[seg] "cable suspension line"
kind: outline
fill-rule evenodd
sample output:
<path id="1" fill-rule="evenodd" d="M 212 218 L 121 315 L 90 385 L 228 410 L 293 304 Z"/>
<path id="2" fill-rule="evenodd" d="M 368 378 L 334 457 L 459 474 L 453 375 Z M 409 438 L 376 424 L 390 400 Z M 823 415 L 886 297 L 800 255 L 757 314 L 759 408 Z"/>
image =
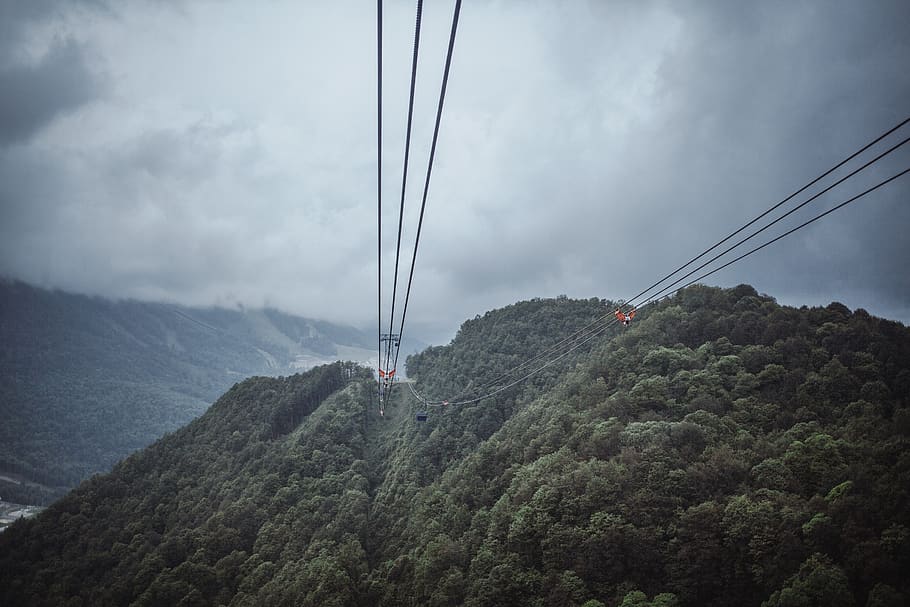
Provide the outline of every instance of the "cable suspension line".
<path id="1" fill-rule="evenodd" d="M 382 18 L 383 0 L 377 0 L 377 321 L 378 331 L 377 364 L 382 368 L 382 272 Z M 382 414 L 384 406 L 380 397 L 379 402 L 380 413 Z M 381 396 L 382 377 L 378 381 L 378 388 Z"/>
<path id="2" fill-rule="evenodd" d="M 883 133 L 838 163 L 768 209 L 704 251 L 631 298 L 627 301 L 634 301 L 712 251 L 798 195 L 855 158 L 905 125 L 910 121 L 910 116 Z"/>
<path id="3" fill-rule="evenodd" d="M 399 359 L 401 338 L 404 327 L 415 269 L 422 226 L 440 127 L 461 5 L 461 0 L 456 0 L 439 99 L 429 159 L 422 197 L 421 206 L 414 247 L 398 333 L 393 333 L 397 295 L 398 274 L 401 257 L 401 246 L 412 128 L 423 0 L 418 0 L 417 6 L 407 122 L 396 250 L 393 281 L 392 298 L 388 333 L 379 332 L 380 352 L 380 412 L 388 401 L 394 384 L 394 377 Z M 382 352 L 382 341 L 386 342 L 384 359 Z M 380 295 L 380 318 L 381 316 L 381 293 Z"/>
<path id="4" fill-rule="evenodd" d="M 411 390 L 425 405 L 432 406 L 462 405 L 474 403 L 494 396 L 526 380 L 548 367 L 554 364 L 583 345 L 589 342 L 603 333 L 616 322 L 614 321 L 601 328 L 590 333 L 584 340 L 580 341 L 565 351 L 523 376 L 484 395 L 474 398 L 458 401 L 431 401 L 417 395 L 412 386 Z"/>
<path id="5" fill-rule="evenodd" d="M 434 162 L 438 137 L 451 63 L 461 5 L 461 0 L 456 0 L 447 52 L 436 117 L 425 181 L 423 191 L 419 218 L 409 276 L 398 335 L 403 335 L 404 326 L 414 273 L 426 203 L 432 170 Z M 395 361 L 392 368 L 397 368 L 399 350 L 396 350 Z"/>
<path id="6" fill-rule="evenodd" d="M 432 401 L 420 397 L 422 401 L 433 406 L 443 404 L 464 404 L 485 399 L 521 382 L 557 361 L 595 337 L 600 335 L 618 322 L 612 313 L 603 316 L 559 342 L 553 346 L 507 371 L 495 379 L 480 386 L 474 387 L 470 385 L 454 396 L 446 400 Z M 508 379 L 523 368 L 530 366 L 535 363 L 562 349 L 568 342 L 568 349 L 524 376 L 502 388 L 498 388 L 482 397 L 458 401 L 460 397 L 471 391 L 477 392 L 489 389 L 504 380 Z M 611 319 L 606 325 L 593 329 L 588 328 L 607 320 Z"/>
<path id="7" fill-rule="evenodd" d="M 777 223 L 809 203 L 883 158 L 910 141 L 908 137 L 808 199 L 793 209 L 738 242 L 646 300 L 638 308 L 643 308 L 657 300 L 666 298 L 685 288 L 694 284 L 799 230 L 910 172 L 909 168 L 897 174 L 757 247 L 679 287 L 672 288 L 688 277 Z M 605 314 L 542 353 L 517 366 L 479 389 L 484 390 L 509 377 L 533 361 L 557 350 L 577 337 L 577 342 L 562 353 L 520 378 L 481 396 L 465 400 L 432 401 L 419 395 L 409 382 L 409 387 L 416 398 L 426 405 L 431 406 L 469 404 L 491 397 L 529 378 L 559 360 L 605 331 L 617 321 L 615 320 L 598 329 L 591 329 L 612 315 Z M 679 268 L 632 298 L 631 303 L 638 298 L 747 228 L 803 191 L 909 122 L 908 118 L 903 121 L 798 190 Z M 456 398 L 471 390 L 468 385 Z"/>
<path id="8" fill-rule="evenodd" d="M 665 297 L 696 283 L 772 244 L 830 214 L 862 198 L 870 193 L 899 178 L 910 172 L 910 168 L 908 168 L 873 186 L 828 210 L 821 213 L 799 225 L 760 245 L 724 264 L 690 281 L 684 285 L 663 296 L 659 293 L 652 296 L 645 305 L 657 299 Z"/>
<path id="9" fill-rule="evenodd" d="M 742 239 L 689 272 L 666 287 L 665 289 L 675 286 L 708 265 L 784 219 L 810 203 L 837 186 L 893 152 L 910 141 L 909 136 L 887 150 L 822 190 L 784 214 Z"/>
<path id="10" fill-rule="evenodd" d="M 401 191 L 398 230 L 394 271 L 392 298 L 389 325 L 389 336 L 393 333 L 395 313 L 395 302 L 397 295 L 397 285 L 403 223 L 405 198 L 409 160 L 410 143 L 412 128 L 414 103 L 419 49 L 420 33 L 423 0 L 417 0 L 417 5 L 414 40 L 410 83 L 408 113 L 405 143 L 404 162 Z M 382 368 L 387 373 L 395 371 L 388 366 L 392 356 L 393 339 L 387 341 L 385 362 Z M 394 347 L 398 347 L 397 342 Z"/>
<path id="11" fill-rule="evenodd" d="M 476 387 L 469 384 L 459 393 L 450 400 L 456 400 L 470 391 L 482 391 L 498 384 L 503 380 L 507 380 L 524 369 L 533 365 L 559 351 L 566 345 L 585 338 L 589 335 L 592 328 L 605 321 L 612 320 L 610 327 L 616 320 L 612 312 L 603 315 L 556 343 L 527 360 L 506 371 L 494 379 Z"/>
<path id="12" fill-rule="evenodd" d="M 759 251 L 830 214 L 864 197 L 874 191 L 910 172 L 909 167 L 841 203 L 823 212 L 795 227 L 739 256 L 732 260 L 674 289 L 672 285 L 663 291 L 654 295 L 638 307 L 641 309 L 655 302 L 668 297 Z M 481 396 L 459 401 L 431 401 L 419 395 L 409 383 L 412 392 L 424 404 L 430 406 L 471 404 L 496 395 L 522 382 L 566 356 L 573 351 L 605 332 L 615 321 L 599 329 L 590 332 L 586 338 L 522 377 Z"/>
<path id="13" fill-rule="evenodd" d="M 846 164 L 905 125 L 910 121 L 909 116 L 859 149 L 747 223 L 661 279 L 626 301 L 630 305 L 643 295 L 746 229 L 807 189 Z M 493 385 L 526 367 L 558 350 L 566 343 L 604 321 L 612 318 L 612 314 L 606 313 L 549 348 L 484 385 L 481 389 Z M 786 215 L 779 218 L 775 223 L 837 185 L 895 150 L 907 141 L 904 141 L 821 192 Z M 772 223 L 759 230 L 685 276 L 673 286 L 725 254 L 772 225 Z M 466 387 L 459 396 L 471 388 Z"/>

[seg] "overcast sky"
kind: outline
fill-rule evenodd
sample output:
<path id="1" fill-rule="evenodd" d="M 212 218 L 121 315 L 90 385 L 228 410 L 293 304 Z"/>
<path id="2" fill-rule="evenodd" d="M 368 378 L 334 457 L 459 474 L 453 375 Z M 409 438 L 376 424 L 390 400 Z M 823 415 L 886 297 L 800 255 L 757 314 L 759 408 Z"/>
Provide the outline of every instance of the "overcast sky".
<path id="1" fill-rule="evenodd" d="M 406 328 L 444 342 L 464 319 L 523 298 L 555 296 L 629 298 L 910 114 L 910 3 L 900 0 L 547 2 L 464 0 Z M 205 305 L 271 305 L 293 313 L 371 327 L 377 315 L 375 2 L 217 1 L 0 1 L 0 275 L 77 292 Z M 910 175 L 707 280 L 723 287 L 745 282 L 789 305 L 840 302 L 910 322 Z M 397 225 L 414 12 L 413 2 L 385 2 L 383 273 L 391 279 Z M 401 273 L 409 263 L 453 5 L 447 0 L 425 2 Z M 803 220 L 910 165 L 910 150 L 903 149 L 796 215 Z"/>

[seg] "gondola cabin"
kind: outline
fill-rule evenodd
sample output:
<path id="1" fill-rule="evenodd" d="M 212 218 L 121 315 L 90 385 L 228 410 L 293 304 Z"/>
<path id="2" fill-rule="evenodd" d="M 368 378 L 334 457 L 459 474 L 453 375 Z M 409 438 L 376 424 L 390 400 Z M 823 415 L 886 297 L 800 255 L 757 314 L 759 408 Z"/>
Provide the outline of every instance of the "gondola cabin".
<path id="1" fill-rule="evenodd" d="M 428 416 L 428 412 L 417 412 L 416 415 L 416 421 L 420 422 L 424 422 L 427 421 Z"/>

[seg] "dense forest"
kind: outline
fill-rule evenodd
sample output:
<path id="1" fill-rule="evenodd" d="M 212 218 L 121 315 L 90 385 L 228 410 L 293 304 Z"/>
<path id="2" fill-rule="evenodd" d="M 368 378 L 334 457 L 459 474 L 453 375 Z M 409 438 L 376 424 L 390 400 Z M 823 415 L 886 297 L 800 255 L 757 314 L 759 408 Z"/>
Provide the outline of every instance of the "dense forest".
<path id="1" fill-rule="evenodd" d="M 696 606 L 897 606 L 910 602 L 910 409 L 910 330 L 836 303 L 823 307 L 788 308 L 746 286 L 726 290 L 696 285 L 641 311 L 631 328 L 614 328 L 593 346 L 491 400 L 433 410 L 427 422 L 415 422 L 416 404 L 403 386 L 384 417 L 376 415 L 371 371 L 340 362 L 291 377 L 250 379 L 234 386 L 201 417 L 118 464 L 110 474 L 95 476 L 35 518 L 18 522 L 0 536 L 0 603 L 8 605 L 383 605 Z M 488 381 L 606 311 L 605 301 L 559 298 L 518 303 L 466 322 L 452 343 L 408 358 L 408 370 L 421 391 L 436 398 Z"/>
<path id="2" fill-rule="evenodd" d="M 356 353 L 360 347 L 372 347 L 373 337 L 359 330 L 293 316 L 273 310 L 192 309 L 174 305 L 108 300 L 39 289 L 20 282 L 0 281 L 0 477 L 0 497 L 21 503 L 44 504 L 61 495 L 94 472 L 107 471 L 120 459 L 198 416 L 236 381 L 254 375 L 289 375 L 298 364 L 306 367 Z"/>

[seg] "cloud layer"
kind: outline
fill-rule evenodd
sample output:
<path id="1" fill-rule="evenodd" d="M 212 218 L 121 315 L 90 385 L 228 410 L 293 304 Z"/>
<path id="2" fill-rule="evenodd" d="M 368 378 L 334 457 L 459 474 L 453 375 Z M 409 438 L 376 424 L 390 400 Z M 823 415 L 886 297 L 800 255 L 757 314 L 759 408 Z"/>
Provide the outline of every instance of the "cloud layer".
<path id="1" fill-rule="evenodd" d="M 807 1 L 754 3 L 484 2 L 464 4 L 408 316 L 415 329 L 445 337 L 465 318 L 528 296 L 629 297 L 910 114 L 910 47 L 902 25 L 910 21 L 910 7 L 904 2 Z M 125 3 L 5 3 L 1 10 L 0 115 L 0 274 L 76 291 L 198 304 L 273 305 L 302 314 L 369 326 L 376 317 L 375 14 L 370 3 L 208 2 L 182 5 L 137 0 Z M 788 303 L 839 301 L 910 321 L 908 184 L 898 182 L 712 278 L 714 284 L 750 283 Z M 413 20 L 412 4 L 388 1 L 385 6 L 383 275 L 389 280 L 393 269 Z M 429 3 L 425 10 L 401 272 L 409 263 L 451 12 L 446 3 Z M 861 180 L 815 202 L 797 217 L 809 216 L 910 165 L 910 153 L 900 150 Z"/>

